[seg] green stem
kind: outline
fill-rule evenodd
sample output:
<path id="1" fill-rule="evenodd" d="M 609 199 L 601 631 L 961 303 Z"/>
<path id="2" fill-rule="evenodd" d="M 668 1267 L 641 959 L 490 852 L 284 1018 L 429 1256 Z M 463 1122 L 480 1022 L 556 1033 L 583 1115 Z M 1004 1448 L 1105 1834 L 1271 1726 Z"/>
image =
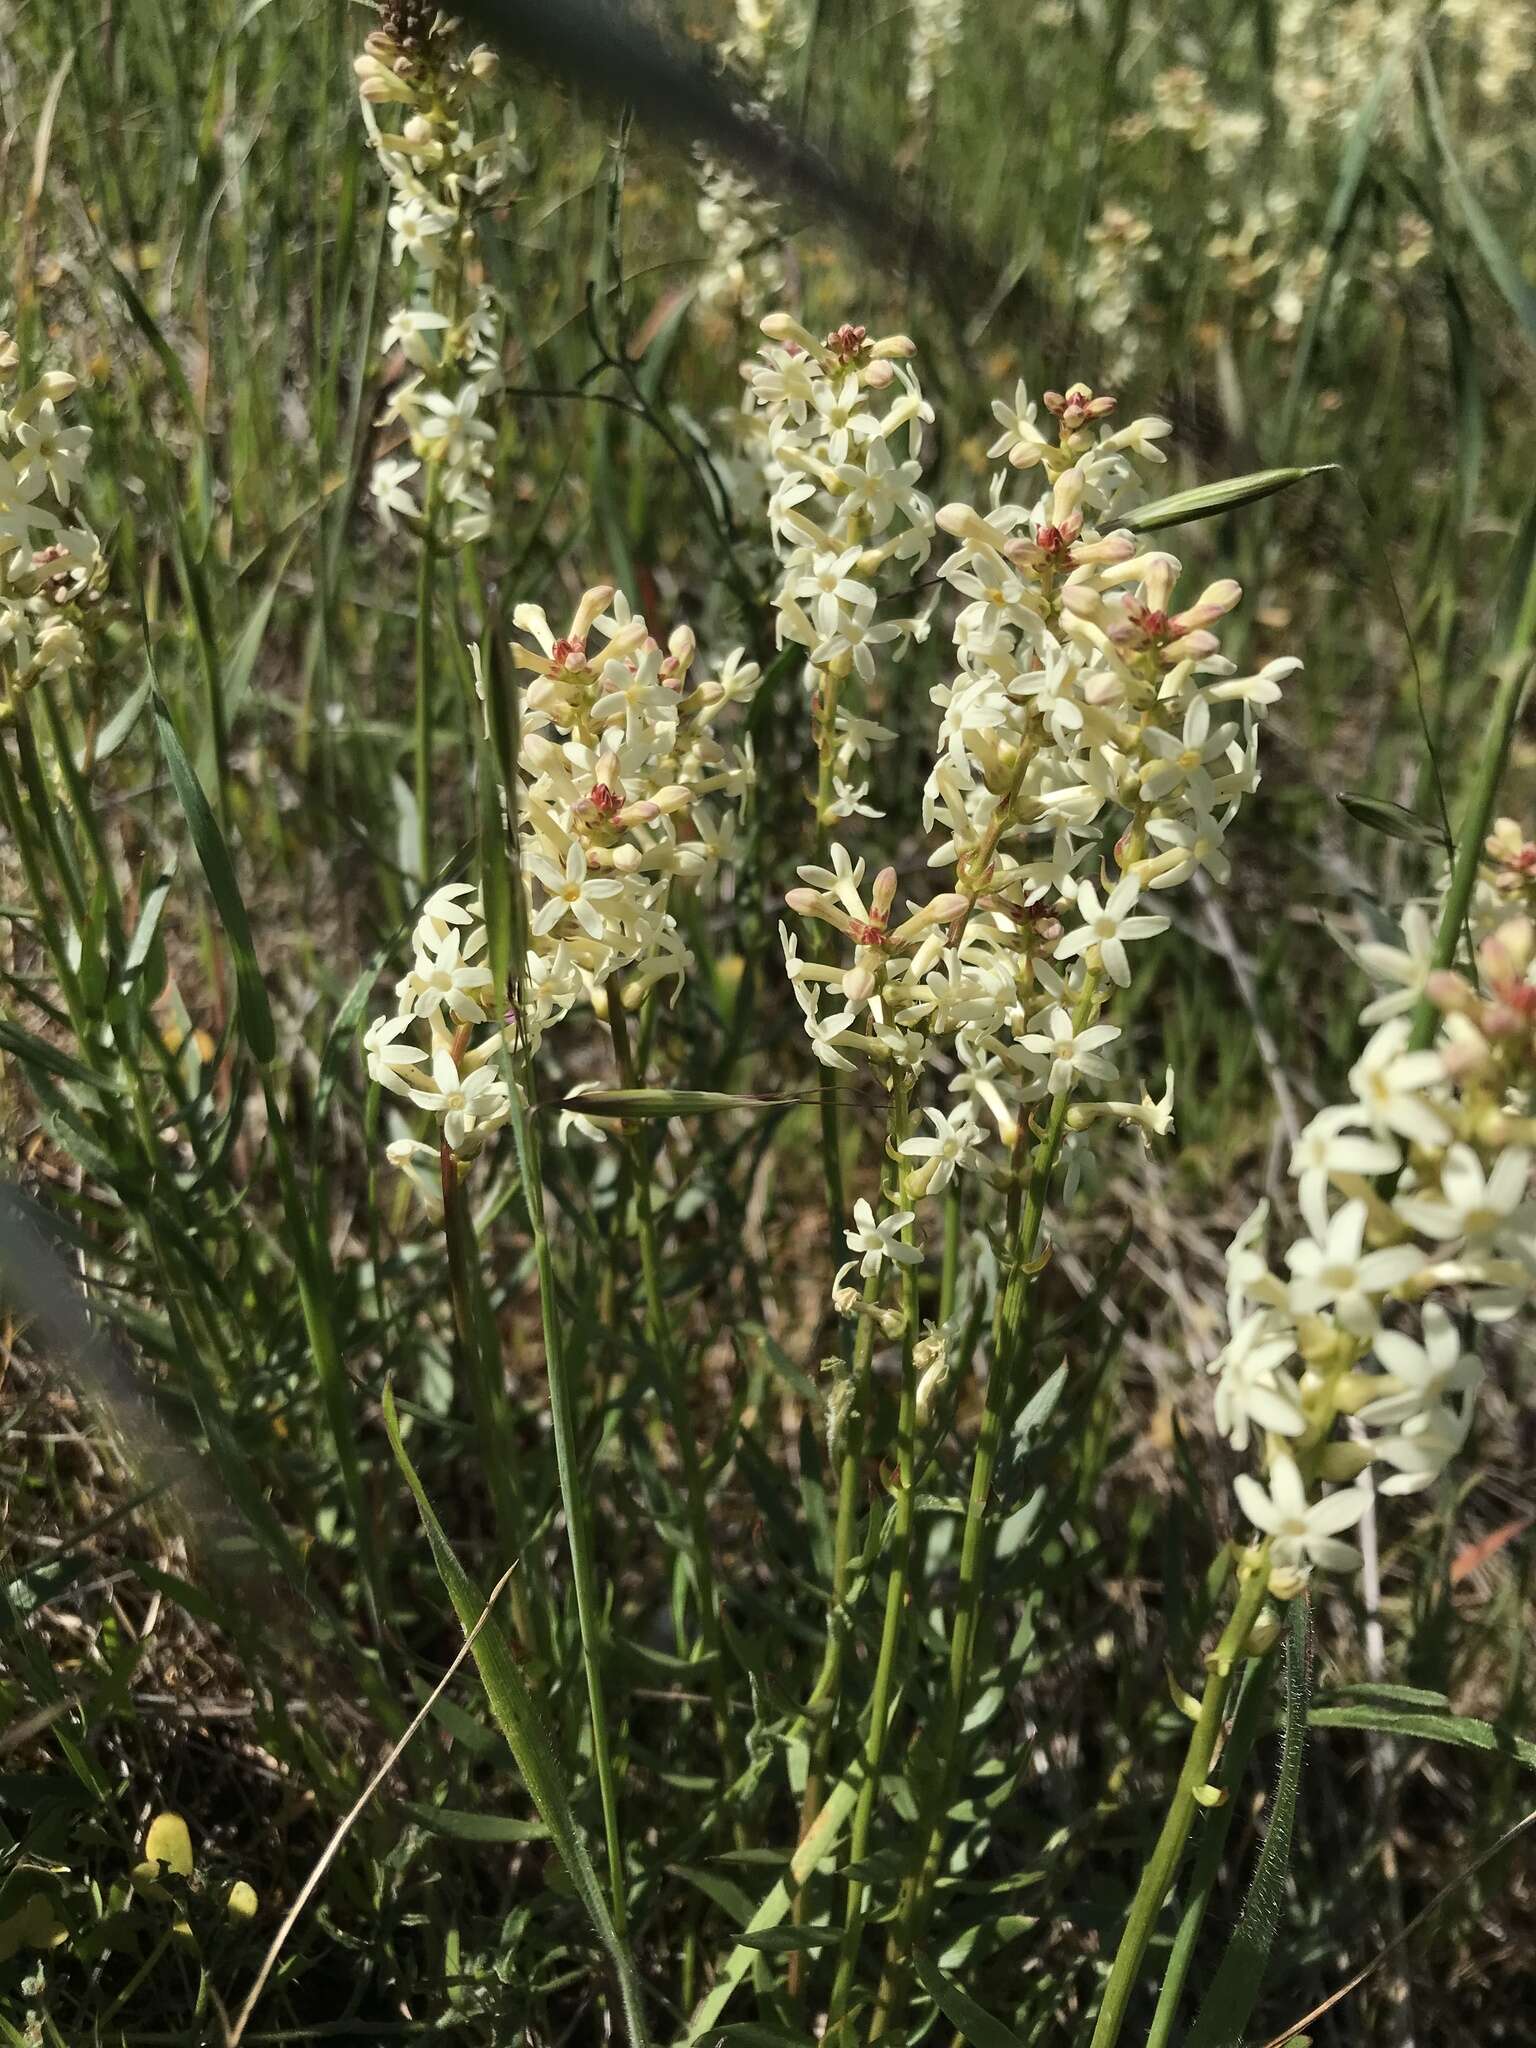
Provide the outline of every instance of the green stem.
<path id="1" fill-rule="evenodd" d="M 535 1255 L 557 1465 L 574 1585 L 591 1724 L 592 1744 L 602 1809 L 614 1922 L 621 1940 L 627 1929 L 624 1856 L 619 1825 L 617 1791 L 608 1727 L 603 1668 L 605 1625 L 598 1594 L 585 1487 L 576 1426 L 577 1390 L 564 1347 L 552 1256 L 543 1216 L 543 1183 L 535 1125 L 528 1111 L 532 1083 L 526 1058 L 510 1092 L 522 1190 Z"/>
<path id="2" fill-rule="evenodd" d="M 714 1566 L 704 1477 L 691 1415 L 685 1361 L 673 1333 L 663 1285 L 661 1257 L 651 1193 L 650 1163 L 642 1137 L 631 1127 L 626 1127 L 624 1145 L 632 1185 L 649 1339 L 662 1370 L 670 1421 L 683 1470 L 693 1572 L 708 1665 L 708 1680 L 718 1747 L 730 1781 L 736 1777 L 739 1763 L 731 1735 L 719 1590 Z M 633 1089 L 642 1084 L 629 1043 L 627 1019 L 616 981 L 608 990 L 608 1018 L 622 1087 Z"/>
<path id="3" fill-rule="evenodd" d="M 856 1867 L 867 1857 L 891 1715 L 895 1673 L 908 1609 L 915 1499 L 916 1380 L 914 1353 L 919 1314 L 919 1266 L 915 1263 L 903 1267 L 902 1386 L 897 1435 L 898 1481 L 895 1502 L 894 1544 L 864 1750 L 864 1774 L 852 1824 L 848 1862 Z M 834 2040 L 845 2023 L 865 1920 L 865 1885 L 861 1876 L 848 1875 L 843 1932 L 825 2039 Z M 892 1134 L 893 1150 L 905 1133 L 906 1087 L 901 1087 L 893 1101 Z M 914 1226 L 909 1224 L 904 1233 L 906 1243 L 915 1244 Z"/>
<path id="4" fill-rule="evenodd" d="M 432 748 L 436 687 L 435 641 L 433 632 L 438 486 L 435 470 L 427 483 L 416 590 L 415 648 L 416 688 L 413 737 L 415 798 L 417 813 L 417 858 L 419 886 L 426 891 L 432 872 Z"/>
<path id="5" fill-rule="evenodd" d="M 1070 1090 L 1052 1097 L 1049 1116 L 1031 1154 L 1025 1191 L 1021 1201 L 1017 1174 L 1010 1192 L 1007 1237 L 1013 1243 L 1008 1276 L 996 1313 L 992 1364 L 973 1463 L 962 1537 L 956 1612 L 951 1635 L 948 1681 L 931 1792 L 925 1808 L 926 1846 L 921 1867 L 905 1888 L 901 1908 L 889 1942 L 869 2038 L 877 2041 L 888 2030 L 903 1992 L 908 1960 L 925 1929 L 941 1867 L 951 1792 L 959 1763 L 961 1738 L 969 1702 L 982 1599 L 990 1555 L 988 1515 L 997 1465 L 1014 1403 L 1016 1373 L 1025 1343 L 1047 1196 L 1070 1105 Z M 1097 1007 L 1100 974 L 1092 969 L 1085 978 L 1073 1014 L 1074 1030 L 1083 1030 Z"/>
<path id="6" fill-rule="evenodd" d="M 490 1309 L 479 1281 L 479 1249 L 465 1181 L 455 1154 L 444 1139 L 439 1153 L 444 1210 L 443 1219 L 455 1329 L 469 1382 L 472 1409 L 502 1550 L 509 1559 L 524 1555 L 526 1534 L 518 1508 L 500 1350 Z M 518 1641 L 525 1653 L 540 1648 L 529 1607 L 523 1570 L 512 1577 L 510 1590 L 513 1619 Z"/>
<path id="7" fill-rule="evenodd" d="M 1235 1808 L 1234 1798 L 1257 1735 L 1265 1701 L 1266 1652 L 1248 1660 L 1227 1741 L 1222 1752 L 1219 1783 L 1227 1796 L 1222 1805 L 1211 1813 L 1202 1833 L 1145 2048 L 1169 2048 L 1183 1987 L 1218 1875 Z"/>
<path id="8" fill-rule="evenodd" d="M 818 1085 L 821 1155 L 826 1201 L 831 1261 L 835 1270 L 842 1252 L 841 1234 L 846 1208 L 842 1161 L 842 1133 L 836 1074 L 830 1069 L 820 1066 Z M 818 779 L 815 810 L 816 861 L 824 864 L 828 860 L 836 743 L 835 739 L 836 717 L 844 676 L 831 670 L 822 673 L 819 690 L 818 751 Z M 808 952 L 817 959 L 825 936 L 822 927 L 813 921 L 808 930 Z"/>
<path id="9" fill-rule="evenodd" d="M 1529 662 L 1511 662 L 1497 687 L 1481 752 L 1476 765 L 1469 802 L 1458 836 L 1450 882 L 1434 946 L 1433 965 L 1437 971 L 1450 968 L 1455 958 L 1484 850 L 1484 844 L 1531 669 Z M 1430 1046 L 1440 1021 L 1440 1009 L 1424 995 L 1413 1011 L 1408 1048 L 1421 1052 Z"/>
<path id="10" fill-rule="evenodd" d="M 1268 1590 L 1268 1545 L 1264 1544 L 1253 1561 L 1216 1650 L 1207 1661 L 1209 1675 L 1172 1800 L 1157 1841 L 1137 1887 L 1101 2003 L 1089 2048 L 1111 2048 L 1118 2040 L 1156 1924 L 1188 1838 L 1198 1803 L 1197 1794 L 1207 1782 L 1234 1674 Z"/>
<path id="11" fill-rule="evenodd" d="M 946 1330 L 953 1315 L 958 1284 L 963 1216 L 962 1179 L 958 1173 L 947 1188 L 944 1201 L 942 1259 L 938 1319 L 940 1328 Z"/>

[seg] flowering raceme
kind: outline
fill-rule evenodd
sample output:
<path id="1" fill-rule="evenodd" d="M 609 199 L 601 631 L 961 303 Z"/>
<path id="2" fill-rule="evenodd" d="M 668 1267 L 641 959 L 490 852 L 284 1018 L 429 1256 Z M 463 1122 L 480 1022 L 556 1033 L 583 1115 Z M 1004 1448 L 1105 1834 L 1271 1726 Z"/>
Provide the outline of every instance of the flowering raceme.
<path id="1" fill-rule="evenodd" d="M 951 874 L 951 888 L 893 921 L 896 875 L 887 869 L 865 891 L 863 864 L 834 844 L 829 868 L 805 867 L 788 905 L 853 939 L 852 966 L 805 961 L 787 929 L 782 935 L 792 983 L 818 1060 L 844 1068 L 859 1054 L 905 1086 L 943 1050 L 952 1106 L 934 1113 L 935 1135 L 904 1137 L 900 1151 L 917 1165 L 906 1193 L 921 1196 L 963 1169 L 997 1175 L 982 1138 L 987 1120 L 1012 1152 L 1038 1103 L 1060 1102 L 1066 1134 L 1108 1116 L 1152 1134 L 1171 1127 L 1172 1086 L 1134 1102 L 1090 1099 L 1116 1073 L 1108 1052 L 1121 1033 L 1100 1015 L 1111 990 L 1130 981 L 1129 948 L 1166 929 L 1158 898 L 1200 869 L 1225 878 L 1224 835 L 1243 797 L 1257 785 L 1257 724 L 1297 662 L 1283 659 L 1244 677 L 1222 656 L 1212 627 L 1239 601 L 1238 585 L 1223 579 L 1179 609 L 1173 595 L 1180 564 L 1114 523 L 1140 485 L 1137 465 L 1160 462 L 1166 422 L 1144 418 L 1112 431 L 1115 402 L 1078 385 L 1045 399 L 1058 433 L 1048 438 L 1024 392 L 995 408 L 1002 430 L 991 452 L 1003 461 L 985 511 L 951 504 L 936 519 L 959 543 L 941 573 L 963 601 L 954 623 L 955 673 L 932 693 L 941 714 L 936 760 L 924 794 L 924 824 L 939 838 L 930 862 Z M 1011 472 L 1043 472 L 1040 496 L 1024 505 L 1004 497 Z"/>
<path id="2" fill-rule="evenodd" d="M 782 296 L 785 282 L 780 206 L 737 169 L 707 156 L 700 156 L 697 224 L 709 255 L 698 281 L 698 298 L 706 306 L 753 318 L 763 304 Z M 736 0 L 736 29 L 719 49 L 731 79 L 742 82 L 761 113 L 781 98 L 788 86 L 789 64 L 804 42 L 811 22 L 807 0 Z"/>
<path id="3" fill-rule="evenodd" d="M 680 983 L 692 960 L 668 905 L 674 885 L 698 886 L 734 853 L 737 806 L 753 772 L 750 751 L 718 738 L 716 726 L 754 694 L 760 671 L 735 651 L 710 675 L 694 679 L 694 635 L 680 627 L 663 648 L 620 592 L 601 585 L 585 592 L 565 633 L 557 637 L 539 605 L 518 606 L 513 622 L 532 644 L 513 646 L 513 662 L 530 676 L 521 704 L 516 811 L 526 944 L 516 1016 L 493 985 L 480 895 L 467 883 L 438 890 L 415 926 L 414 965 L 398 987 L 396 1016 L 376 1022 L 365 1039 L 372 1079 L 441 1121 L 443 1143 L 458 1156 L 471 1159 L 510 1111 L 494 1060 L 514 1029 L 529 1050 L 583 998 L 604 1012 L 614 999 L 631 1011 L 662 981 Z M 414 1163 L 430 1182 L 439 1153 L 403 1139 L 391 1155 L 409 1172 Z"/>
<path id="4" fill-rule="evenodd" d="M 385 328 L 384 349 L 399 348 L 409 372 L 390 392 L 379 425 L 404 427 L 410 456 L 386 456 L 375 465 L 370 485 L 384 524 L 432 517 L 441 504 L 450 538 L 464 545 L 482 538 L 490 525 L 493 431 L 485 411 L 501 385 L 498 308 L 474 263 L 474 211 L 502 194 L 515 163 L 511 109 L 500 110 L 500 125 L 477 138 L 474 103 L 496 77 L 497 56 L 483 45 L 460 54 L 449 18 L 421 0 L 384 0 L 380 30 L 370 35 L 355 67 L 369 135 L 394 191 L 388 215 L 393 263 L 410 278 L 407 296 Z M 396 106 L 404 116 L 399 129 L 381 127 L 375 109 Z"/>
<path id="5" fill-rule="evenodd" d="M 76 390 L 76 379 L 65 371 L 47 371 L 20 392 L 11 392 L 21 364 L 13 338 L 0 330 L 0 615 L 0 716 L 14 716 L 25 693 L 46 676 L 64 676 L 80 666 L 86 657 L 88 612 L 104 583 L 106 570 L 95 534 L 81 524 L 71 522 L 73 493 L 83 477 L 91 439 L 87 427 L 67 425 L 58 410 Z"/>
<path id="6" fill-rule="evenodd" d="M 1361 962 L 1387 990 L 1362 1012 L 1376 1027 L 1350 1073 L 1351 1099 L 1322 1110 L 1300 1135 L 1289 1163 L 1304 1231 L 1285 1252 L 1286 1278 L 1272 1271 L 1261 1249 L 1269 1212 L 1262 1204 L 1237 1234 L 1228 1253 L 1229 1342 L 1214 1360 L 1218 1425 L 1240 1451 L 1257 1441 L 1267 1481 L 1245 1474 L 1235 1482 L 1243 1512 L 1272 1542 L 1271 1558 L 1283 1582 L 1298 1583 L 1311 1567 L 1351 1570 L 1360 1554 L 1340 1536 L 1361 1518 L 1370 1495 L 1353 1481 L 1367 1464 L 1383 1471 L 1382 1494 L 1412 1493 L 1432 1485 L 1466 1441 L 1481 1367 L 1467 1344 L 1471 1325 L 1502 1321 L 1536 1296 L 1536 1211 L 1530 1192 L 1536 1048 L 1536 851 L 1513 821 L 1502 820 L 1489 838 L 1469 916 L 1475 949 L 1462 971 L 1431 971 L 1426 906 L 1407 907 L 1401 949 L 1377 942 L 1360 949 Z M 1433 1042 L 1419 1043 L 1408 1015 L 1421 994 L 1433 1013 Z M 1365 1429 L 1354 1441 L 1338 1440 L 1337 1423 L 1353 1415 Z"/>
<path id="7" fill-rule="evenodd" d="M 930 555 L 935 531 L 932 505 L 918 488 L 923 426 L 934 418 L 911 365 L 915 345 L 903 335 L 871 342 L 863 326 L 843 325 L 819 343 L 796 320 L 777 312 L 761 322 L 768 341 L 759 361 L 743 371 L 766 424 L 769 524 L 781 570 L 776 596 L 778 640 L 806 649 L 821 767 L 817 805 L 819 826 L 854 815 L 879 818 L 862 764 L 894 735 L 844 700 L 850 677 L 868 691 L 877 678 L 877 662 L 896 659 L 927 632 L 926 620 L 913 615 L 881 616 L 893 593 L 907 590 Z"/>

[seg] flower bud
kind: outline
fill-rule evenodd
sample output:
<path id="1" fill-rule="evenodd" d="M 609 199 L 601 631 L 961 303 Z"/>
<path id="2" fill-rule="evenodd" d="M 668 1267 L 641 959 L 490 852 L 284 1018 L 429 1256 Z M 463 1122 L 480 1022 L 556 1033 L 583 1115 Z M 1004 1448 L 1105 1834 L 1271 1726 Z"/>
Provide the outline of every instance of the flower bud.
<path id="1" fill-rule="evenodd" d="M 1370 1444 L 1349 1440 L 1336 1440 L 1325 1445 L 1320 1454 L 1317 1468 L 1320 1477 L 1334 1483 L 1346 1484 L 1354 1480 L 1373 1460 L 1374 1453 Z"/>
<path id="2" fill-rule="evenodd" d="M 1270 1569 L 1268 1590 L 1275 1600 L 1287 1602 L 1305 1591 L 1310 1579 L 1310 1571 L 1307 1567 L 1287 1566 L 1275 1566 Z"/>
<path id="3" fill-rule="evenodd" d="M 1274 1609 L 1266 1608 L 1253 1623 L 1244 1647 L 1244 1655 L 1257 1658 L 1265 1655 L 1273 1646 L 1280 1634 L 1280 1620 Z"/>

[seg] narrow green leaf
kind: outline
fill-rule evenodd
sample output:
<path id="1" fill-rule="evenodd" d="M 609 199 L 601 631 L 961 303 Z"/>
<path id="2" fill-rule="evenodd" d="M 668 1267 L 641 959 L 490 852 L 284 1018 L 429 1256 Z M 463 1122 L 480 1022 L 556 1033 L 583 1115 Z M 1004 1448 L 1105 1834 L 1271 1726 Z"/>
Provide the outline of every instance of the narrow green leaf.
<path id="1" fill-rule="evenodd" d="M 1445 834 L 1440 825 L 1400 804 L 1361 792 L 1337 792 L 1337 801 L 1347 814 L 1368 829 L 1401 841 L 1427 846 L 1447 846 Z"/>
<path id="2" fill-rule="evenodd" d="M 162 915 L 175 877 L 176 868 L 174 857 L 168 869 L 156 878 L 142 896 L 138 920 L 123 961 L 123 983 L 130 983 L 138 978 L 150 956 L 157 936 Z"/>
<path id="3" fill-rule="evenodd" d="M 792 1925 L 742 1931 L 741 1944 L 749 1949 L 772 1954 L 787 1954 L 834 1946 L 841 1938 L 841 1929 L 828 1926 Z"/>
<path id="4" fill-rule="evenodd" d="M 944 1975 L 929 1956 L 919 1953 L 913 1956 L 913 1969 L 924 1989 L 971 2048 L 1024 2048 L 1021 2039 L 1010 2027 L 988 2013 Z"/>
<path id="5" fill-rule="evenodd" d="M 242 1029 L 253 1056 L 263 1066 L 269 1066 L 276 1055 L 276 1035 L 265 988 L 258 965 L 251 928 L 226 841 L 173 725 L 166 705 L 157 688 L 153 694 L 154 713 L 162 751 L 233 956 Z"/>
<path id="6" fill-rule="evenodd" d="M 1239 1922 L 1206 1995 L 1183 2048 L 1239 2048 L 1264 1975 L 1283 1902 L 1308 1721 L 1311 1675 L 1310 1616 L 1305 1598 L 1290 1602 L 1285 1666 L 1286 1700 L 1279 1777 L 1262 1848 Z"/>
<path id="7" fill-rule="evenodd" d="M 842 1834 L 857 1798 L 861 1774 L 854 1772 L 840 1780 L 829 1793 L 817 1819 L 791 1858 L 789 1877 L 776 1883 L 754 1913 L 743 1936 L 719 1967 L 712 1988 L 696 2009 L 680 2048 L 700 2048 L 716 2039 L 716 2021 L 762 1951 L 747 1942 L 746 1933 L 758 1935 L 781 1924 L 789 1914 L 792 1896 L 835 1847 Z"/>
<path id="8" fill-rule="evenodd" d="M 0 1016 L 0 1050 L 15 1058 L 25 1068 L 34 1068 L 77 1086 L 96 1091 L 102 1084 L 100 1077 L 71 1056 L 7 1018 Z"/>
<path id="9" fill-rule="evenodd" d="M 1360 199 L 1377 127 L 1388 93 L 1397 85 L 1399 62 L 1392 59 L 1384 64 L 1354 119 L 1340 156 L 1339 168 L 1323 229 L 1323 242 L 1327 253 L 1323 275 L 1311 297 L 1293 358 L 1275 441 L 1276 453 L 1288 454 L 1294 443 L 1302 399 L 1342 261 L 1343 251 Z"/>
<path id="10" fill-rule="evenodd" d="M 549 1839 L 551 1831 L 543 1822 L 496 1814 L 457 1810 L 403 1799 L 399 1808 L 430 1833 L 468 1842 L 510 1844 Z"/>
<path id="11" fill-rule="evenodd" d="M 594 1089 L 559 1098 L 540 1107 L 604 1118 L 632 1121 L 780 1106 L 814 1098 L 795 1096 L 763 1096 L 655 1087 L 627 1089 Z"/>
<path id="12" fill-rule="evenodd" d="M 1030 1445 L 1053 1415 L 1066 1385 L 1067 1367 L 1065 1362 L 1054 1370 L 1030 1398 L 1020 1413 L 1014 1427 L 1014 1435 L 1021 1449 Z"/>
<path id="13" fill-rule="evenodd" d="M 1421 1708 L 1445 1712 L 1450 1711 L 1449 1698 L 1443 1691 L 1377 1681 L 1362 1681 L 1337 1687 L 1313 1714 L 1314 1725 L 1317 1712 L 1340 1702 L 1369 1701 L 1383 1702 L 1391 1705 Z"/>
<path id="14" fill-rule="evenodd" d="M 1415 1741 L 1434 1742 L 1503 1756 L 1536 1770 L 1536 1743 L 1478 1718 L 1430 1711 L 1362 1704 L 1313 1708 L 1309 1719 L 1312 1727 L 1350 1729 L 1400 1736 Z"/>
<path id="15" fill-rule="evenodd" d="M 1288 466 L 1260 471 L 1183 491 L 1136 508 L 1123 522 L 1133 532 L 1151 532 L 1228 512 L 1282 491 L 1318 475 L 1336 471 L 1340 465 L 1328 463 L 1302 467 Z"/>
<path id="16" fill-rule="evenodd" d="M 1419 59 L 1420 96 L 1430 132 L 1441 158 L 1452 197 L 1494 285 L 1508 303 L 1528 341 L 1536 345 L 1536 289 L 1528 282 L 1513 251 L 1507 246 L 1466 179 L 1452 146 L 1436 79 L 1427 49 L 1421 49 Z"/>
<path id="17" fill-rule="evenodd" d="M 505 1635 L 493 1615 L 483 1623 L 471 1649 L 489 1704 L 571 1881 L 612 1963 L 618 1979 L 626 2029 L 633 2048 L 649 2048 L 640 1985 L 634 1964 L 617 1933 L 585 1839 L 576 1823 L 548 1733 Z M 486 1604 L 454 1554 L 402 1442 L 392 1388 L 385 1387 L 382 1409 L 392 1449 L 417 1505 L 440 1576 L 466 1636 L 474 1629 Z"/>
<path id="18" fill-rule="evenodd" d="M 716 1871 L 685 1865 L 670 1865 L 671 1874 L 691 1884 L 720 1908 L 739 1926 L 744 1927 L 752 1917 L 753 1901 L 740 1885 Z"/>
<path id="19" fill-rule="evenodd" d="M 803 2032 L 793 2033 L 781 2028 L 758 2022 L 731 2023 L 717 2030 L 711 2037 L 711 2047 L 733 2048 L 806 2048 L 806 2037 Z"/>
<path id="20" fill-rule="evenodd" d="M 323 1049 L 315 1094 L 314 1116 L 317 1123 L 323 1120 L 358 1026 L 381 972 L 395 949 L 392 940 L 377 952 L 356 978 L 335 1018 Z"/>
<path id="21" fill-rule="evenodd" d="M 226 661 L 222 672 L 227 716 L 231 718 L 249 693 L 256 663 L 263 645 L 275 601 L 297 541 L 297 536 L 282 554 L 272 576 L 259 593 Z"/>
<path id="22" fill-rule="evenodd" d="M 147 676 L 129 695 L 98 735 L 91 757 L 98 765 L 111 758 L 127 741 L 150 699 L 152 684 Z M 83 759 L 76 764 L 82 774 L 85 766 Z"/>

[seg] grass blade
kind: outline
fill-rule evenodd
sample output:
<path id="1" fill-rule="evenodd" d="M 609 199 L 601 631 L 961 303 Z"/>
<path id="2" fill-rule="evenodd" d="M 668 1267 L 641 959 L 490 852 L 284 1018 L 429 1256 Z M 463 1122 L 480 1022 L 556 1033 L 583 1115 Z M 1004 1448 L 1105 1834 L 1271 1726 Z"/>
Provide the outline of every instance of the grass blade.
<path id="1" fill-rule="evenodd" d="M 649 2048 L 640 1985 L 632 1959 L 616 1930 L 584 1836 L 579 1830 L 545 1725 L 503 1631 L 493 1618 L 485 1624 L 471 1647 L 486 1695 L 525 1783 L 618 1978 L 626 2031 L 632 2048 Z M 485 1603 L 456 1558 L 402 1442 L 392 1390 L 386 1389 L 383 1406 L 391 1447 L 418 1506 L 439 1575 L 465 1633 L 474 1629 Z"/>
<path id="2" fill-rule="evenodd" d="M 918 1953 L 913 1960 L 914 1971 L 924 1989 L 971 2048 L 1024 2048 L 1020 2038 L 1010 2027 L 986 2012 L 947 1978 L 929 1957 Z"/>

